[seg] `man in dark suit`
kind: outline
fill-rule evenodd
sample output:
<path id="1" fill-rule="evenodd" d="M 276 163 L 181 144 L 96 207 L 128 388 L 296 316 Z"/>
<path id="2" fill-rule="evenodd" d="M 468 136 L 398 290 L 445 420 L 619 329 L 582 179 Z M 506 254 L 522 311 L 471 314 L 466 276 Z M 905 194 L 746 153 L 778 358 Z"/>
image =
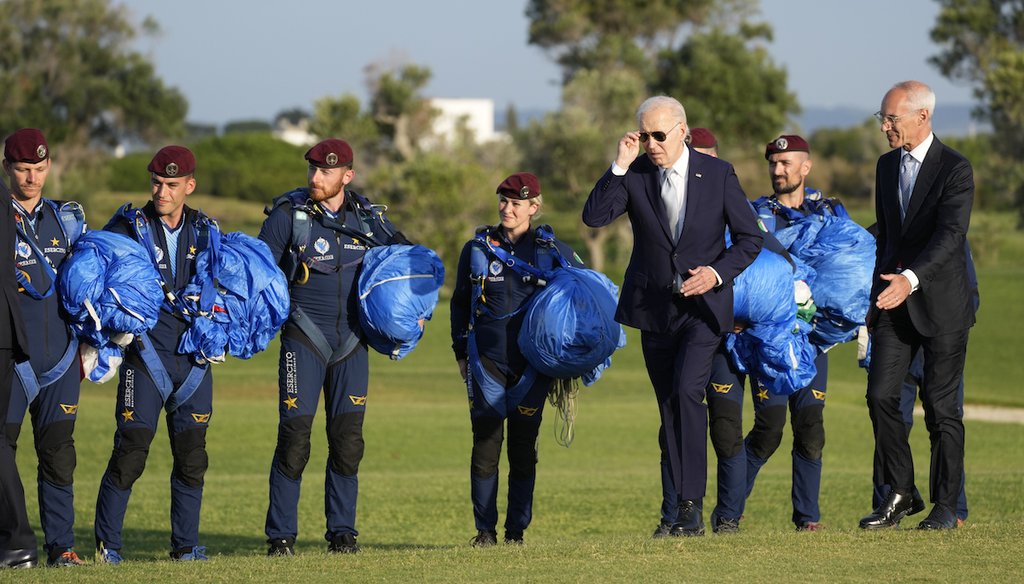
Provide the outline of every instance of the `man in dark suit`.
<path id="1" fill-rule="evenodd" d="M 915 492 L 913 460 L 900 407 L 901 388 L 915 352 L 924 351 L 924 374 L 920 393 L 931 442 L 930 495 L 935 507 L 918 526 L 919 530 L 956 528 L 955 509 L 963 475 L 964 441 L 963 412 L 958 390 L 965 362 L 969 328 L 976 322 L 968 280 L 965 244 L 974 192 L 973 173 L 969 162 L 960 154 L 941 143 L 930 130 L 936 96 L 927 85 L 916 81 L 896 83 L 884 97 L 877 116 L 893 150 L 880 157 L 876 169 L 876 216 L 878 227 L 876 262 L 872 294 L 874 304 L 867 323 L 873 334 L 867 393 L 867 401 L 874 431 L 876 455 L 882 466 L 884 483 L 893 487 L 883 503 L 859 522 L 862 529 L 895 528 L 903 517 L 923 511 L 926 503 Z"/>
<path id="2" fill-rule="evenodd" d="M 595 185 L 583 209 L 583 222 L 592 227 L 606 226 L 625 212 L 633 225 L 634 247 L 621 290 L 616 317 L 617 322 L 640 329 L 644 358 L 659 405 L 671 475 L 680 503 L 669 535 L 692 536 L 703 535 L 702 503 L 707 481 L 707 408 L 704 401 L 713 356 L 722 335 L 733 328 L 733 279 L 754 260 L 762 245 L 762 236 L 731 164 L 688 148 L 684 142 L 689 131 L 684 107 L 674 98 L 659 96 L 647 99 L 637 110 L 638 130 L 628 132 L 619 140 L 614 164 Z M 726 226 L 731 232 L 732 246 L 727 248 L 724 237 Z M 641 143 L 647 156 L 639 157 Z"/>
<path id="3" fill-rule="evenodd" d="M 15 229 L 14 212 L 10 194 L 5 184 L 0 179 L 0 208 L 3 214 L 0 220 L 0 274 L 5 274 L 0 280 L 0 388 L 0 421 L 6 420 L 13 380 L 15 360 L 26 360 L 27 345 L 16 286 L 14 259 Z M 8 443 L 4 432 L 0 432 L 0 568 L 15 567 L 34 567 L 37 562 L 36 540 L 27 515 L 23 487 L 18 471 L 14 451 Z"/>

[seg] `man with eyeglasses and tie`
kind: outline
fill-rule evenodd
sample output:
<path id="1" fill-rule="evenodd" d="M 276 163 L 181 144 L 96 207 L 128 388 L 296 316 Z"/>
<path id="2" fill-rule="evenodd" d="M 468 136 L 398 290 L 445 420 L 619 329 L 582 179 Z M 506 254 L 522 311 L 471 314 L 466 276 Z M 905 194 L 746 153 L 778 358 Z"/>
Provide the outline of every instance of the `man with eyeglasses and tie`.
<path id="1" fill-rule="evenodd" d="M 713 356 L 723 334 L 733 328 L 733 279 L 754 260 L 762 246 L 762 236 L 731 163 L 688 149 L 685 140 L 689 131 L 684 106 L 672 97 L 658 96 L 647 99 L 636 110 L 639 129 L 628 131 L 618 142 L 616 160 L 591 191 L 582 213 L 583 222 L 593 228 L 605 226 L 622 214 L 628 214 L 633 229 L 634 247 L 621 289 L 615 320 L 641 330 L 642 351 L 658 403 L 669 460 L 669 469 L 679 502 L 676 518 L 669 531 L 670 536 L 703 536 L 702 501 L 706 490 L 708 416 L 704 398 Z M 732 247 L 725 246 L 724 233 L 727 226 L 731 233 Z M 639 156 L 642 144 L 647 156 Z"/>
<path id="2" fill-rule="evenodd" d="M 915 80 L 898 83 L 886 93 L 877 116 L 892 150 L 880 157 L 876 169 L 875 207 L 878 230 L 875 273 L 867 324 L 873 333 L 867 392 L 867 402 L 875 436 L 875 454 L 881 465 L 884 483 L 892 487 L 886 499 L 859 523 L 862 529 L 896 528 L 904 517 L 925 510 L 925 502 L 915 495 L 913 459 L 900 406 L 901 387 L 916 350 L 924 350 L 924 370 L 921 393 L 931 444 L 930 497 L 935 506 L 917 528 L 927 530 L 951 529 L 957 527 L 955 511 L 963 474 L 964 456 L 963 408 L 958 392 L 965 361 L 969 330 L 976 320 L 969 283 L 965 244 L 974 192 L 973 172 L 968 160 L 935 138 L 931 125 L 936 96 L 928 86 Z"/>

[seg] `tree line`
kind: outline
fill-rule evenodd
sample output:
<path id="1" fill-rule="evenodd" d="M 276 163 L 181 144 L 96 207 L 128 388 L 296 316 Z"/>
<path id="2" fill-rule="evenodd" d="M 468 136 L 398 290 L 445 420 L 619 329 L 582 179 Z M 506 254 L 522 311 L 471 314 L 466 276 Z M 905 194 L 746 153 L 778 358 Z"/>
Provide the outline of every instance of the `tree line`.
<path id="1" fill-rule="evenodd" d="M 564 237 L 584 247 L 594 268 L 623 263 L 630 247 L 626 222 L 611 230 L 588 230 L 577 219 L 583 201 L 614 155 L 615 138 L 634 125 L 633 110 L 646 95 L 669 94 L 686 104 L 690 125 L 711 128 L 721 142 L 721 155 L 735 164 L 744 187 L 752 198 L 769 189 L 762 153 L 765 142 L 781 133 L 800 132 L 790 122 L 801 106 L 788 86 L 786 70 L 770 58 L 771 26 L 757 19 L 757 0 L 650 0 L 641 12 L 625 0 L 528 0 L 529 43 L 543 48 L 562 69 L 562 100 L 559 109 L 522 125 L 510 110 L 507 139 L 478 144 L 467 127 L 447 142 L 430 135 L 435 112 L 422 92 L 432 74 L 425 64 L 367 65 L 365 69 L 370 98 L 365 104 L 352 94 L 325 96 L 312 105 L 309 130 L 316 136 L 343 136 L 356 150 L 357 190 L 390 205 L 389 213 L 401 227 L 452 263 L 475 224 L 495 221 L 494 187 L 509 173 L 525 169 L 542 177 L 548 217 Z M 151 17 L 135 24 L 109 0 L 0 0 L 0 131 L 31 125 L 45 129 L 57 163 L 47 196 L 84 195 L 101 190 L 139 190 L 146 182 L 145 168 L 151 147 L 188 136 L 187 103 L 181 91 L 162 82 L 149 59 L 130 48 L 133 39 L 160 30 Z M 931 33 L 940 50 L 931 61 L 944 76 L 970 83 L 980 104 L 975 116 L 991 122 L 993 133 L 969 138 L 943 139 L 973 160 L 977 184 L 976 208 L 1013 209 L 1024 218 L 1024 44 L 1024 5 L 1018 0 L 939 0 L 942 9 Z M 200 161 L 200 192 L 262 202 L 304 183 L 303 149 L 274 139 L 259 123 L 237 123 L 233 133 L 195 132 L 191 145 Z M 887 147 L 876 123 L 867 118 L 860 127 L 820 129 L 809 136 L 815 162 L 812 184 L 829 194 L 866 205 L 873 193 L 875 160 Z M 144 145 L 137 154 L 118 159 L 111 155 L 117 145 Z"/>

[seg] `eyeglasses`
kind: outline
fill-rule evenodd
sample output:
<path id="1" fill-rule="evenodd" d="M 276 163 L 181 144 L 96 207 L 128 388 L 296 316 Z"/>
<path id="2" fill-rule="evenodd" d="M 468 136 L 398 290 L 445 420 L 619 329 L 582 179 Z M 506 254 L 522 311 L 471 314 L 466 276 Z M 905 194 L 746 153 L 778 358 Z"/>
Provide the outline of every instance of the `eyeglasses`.
<path id="1" fill-rule="evenodd" d="M 667 134 L 672 132 L 672 131 L 683 122 L 679 121 L 666 132 L 659 131 L 647 132 L 639 131 L 639 138 L 640 142 L 645 143 L 651 138 L 658 142 L 663 142 L 667 139 Z"/>
<path id="2" fill-rule="evenodd" d="M 921 109 L 917 109 L 910 112 L 905 113 L 898 116 L 888 115 L 884 115 L 879 111 L 873 114 L 873 115 L 880 124 L 894 126 L 899 120 L 903 118 L 921 111 Z"/>

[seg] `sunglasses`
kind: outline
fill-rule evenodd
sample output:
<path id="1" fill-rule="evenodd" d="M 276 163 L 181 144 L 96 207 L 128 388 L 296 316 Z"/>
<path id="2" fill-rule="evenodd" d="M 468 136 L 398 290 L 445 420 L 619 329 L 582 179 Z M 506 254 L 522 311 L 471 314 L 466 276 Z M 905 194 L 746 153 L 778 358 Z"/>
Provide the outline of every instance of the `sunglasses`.
<path id="1" fill-rule="evenodd" d="M 681 120 L 674 125 L 666 132 L 659 131 L 647 132 L 639 131 L 639 138 L 640 142 L 645 143 L 651 138 L 658 142 L 665 142 L 668 133 L 669 133 L 681 124 Z"/>

